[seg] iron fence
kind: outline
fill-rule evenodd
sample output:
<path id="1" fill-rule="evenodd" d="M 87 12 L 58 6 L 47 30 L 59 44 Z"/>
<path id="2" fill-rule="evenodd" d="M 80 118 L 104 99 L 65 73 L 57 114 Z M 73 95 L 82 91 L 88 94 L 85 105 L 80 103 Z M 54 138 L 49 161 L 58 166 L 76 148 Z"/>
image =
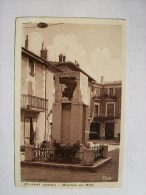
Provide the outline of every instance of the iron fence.
<path id="1" fill-rule="evenodd" d="M 37 161 L 53 162 L 64 163 L 83 164 L 84 162 L 84 151 L 80 152 L 81 151 L 76 152 L 76 154 L 75 155 L 66 153 L 61 153 L 56 152 L 54 148 L 51 149 L 47 147 L 41 147 L 41 145 L 37 147 L 34 147 L 33 152 L 34 150 L 34 160 Z M 103 153 L 104 147 L 100 145 L 98 146 L 89 147 L 89 149 L 94 150 L 94 161 L 98 161 L 96 160 L 103 158 Z"/>
<path id="2" fill-rule="evenodd" d="M 44 161 L 48 160 L 49 161 L 53 160 L 54 152 L 54 150 L 51 150 L 48 148 L 47 148 L 38 147 L 33 149 L 34 151 L 34 160 L 39 161 Z"/>
<path id="3" fill-rule="evenodd" d="M 99 159 L 103 158 L 103 153 L 104 147 L 100 145 L 98 146 L 94 146 L 89 148 L 93 150 L 94 150 L 94 156 L 95 154 L 94 161 L 95 161 Z"/>
<path id="4" fill-rule="evenodd" d="M 71 155 L 64 153 L 55 153 L 57 152 L 53 149 L 47 148 L 48 147 L 44 148 L 39 146 L 40 147 L 36 147 L 32 150 L 34 150 L 34 160 L 37 161 L 53 162 L 66 163 L 77 163 L 82 164 L 84 161 L 84 152 L 78 152 L 74 155 L 70 154 Z"/>

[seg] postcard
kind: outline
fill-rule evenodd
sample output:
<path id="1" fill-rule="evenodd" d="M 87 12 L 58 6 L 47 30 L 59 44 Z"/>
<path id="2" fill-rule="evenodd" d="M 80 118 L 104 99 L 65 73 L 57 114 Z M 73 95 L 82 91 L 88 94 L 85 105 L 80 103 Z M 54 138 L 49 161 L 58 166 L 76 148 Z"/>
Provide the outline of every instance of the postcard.
<path id="1" fill-rule="evenodd" d="M 71 18 L 30 17 L 29 17 L 21 17 L 16 19 L 15 50 L 15 184 L 19 187 L 26 187 L 81 188 L 117 188 L 122 187 L 123 166 L 124 152 L 124 129 L 125 87 L 126 79 L 125 75 L 126 23 L 125 19 Z"/>

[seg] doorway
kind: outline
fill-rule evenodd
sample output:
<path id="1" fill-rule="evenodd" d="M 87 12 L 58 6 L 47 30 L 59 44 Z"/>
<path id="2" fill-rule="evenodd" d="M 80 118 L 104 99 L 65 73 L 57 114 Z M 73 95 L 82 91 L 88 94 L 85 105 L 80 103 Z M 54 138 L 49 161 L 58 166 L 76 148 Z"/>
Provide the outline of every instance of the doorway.
<path id="1" fill-rule="evenodd" d="M 90 130 L 89 139 L 92 140 L 100 139 L 100 123 L 91 123 L 90 128 Z"/>
<path id="2" fill-rule="evenodd" d="M 114 140 L 114 123 L 106 123 L 105 126 L 105 139 L 108 140 Z"/>
<path id="3" fill-rule="evenodd" d="M 35 143 L 35 139 L 36 135 L 35 136 L 36 130 L 36 123 L 37 119 L 32 117 L 25 117 L 24 120 L 24 144 L 27 145 L 33 145 Z"/>

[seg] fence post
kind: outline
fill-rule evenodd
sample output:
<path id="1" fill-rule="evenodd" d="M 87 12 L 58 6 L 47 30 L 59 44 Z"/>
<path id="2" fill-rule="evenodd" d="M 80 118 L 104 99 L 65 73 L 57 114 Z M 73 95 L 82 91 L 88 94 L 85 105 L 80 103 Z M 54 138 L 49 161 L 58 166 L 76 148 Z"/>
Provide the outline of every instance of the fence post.
<path id="1" fill-rule="evenodd" d="M 27 146 L 25 146 L 25 160 L 28 161 L 33 161 L 34 159 L 34 153 L 33 149 L 34 147 L 29 145 Z"/>
<path id="2" fill-rule="evenodd" d="M 95 155 L 94 154 L 94 150 L 90 149 L 85 149 L 84 152 L 84 165 L 92 166 L 94 163 L 94 159 Z"/>
<path id="3" fill-rule="evenodd" d="M 52 142 L 49 142 L 48 146 L 48 150 L 54 150 L 54 146 Z"/>
<path id="4" fill-rule="evenodd" d="M 108 145 L 104 145 L 103 148 L 104 146 L 103 153 L 103 157 L 104 159 L 108 158 Z"/>
<path id="5" fill-rule="evenodd" d="M 82 144 L 80 144 L 80 147 L 79 152 L 84 152 L 84 150 L 85 146 Z"/>
<path id="6" fill-rule="evenodd" d="M 82 144 L 80 144 L 80 148 L 78 152 L 76 153 L 76 157 L 79 158 L 79 159 L 83 164 L 84 160 L 84 152 L 85 146 Z"/>

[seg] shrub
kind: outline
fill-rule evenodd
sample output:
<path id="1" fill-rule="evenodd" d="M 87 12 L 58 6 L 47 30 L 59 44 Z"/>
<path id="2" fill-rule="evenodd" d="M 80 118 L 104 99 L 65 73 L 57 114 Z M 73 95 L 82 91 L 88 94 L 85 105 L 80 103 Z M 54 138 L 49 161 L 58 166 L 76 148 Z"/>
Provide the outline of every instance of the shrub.
<path id="1" fill-rule="evenodd" d="M 43 148 L 47 148 L 49 146 L 49 142 L 48 141 L 44 141 L 42 142 L 40 147 Z"/>
<path id="2" fill-rule="evenodd" d="M 62 158 L 59 160 L 66 161 L 71 161 L 76 158 L 76 155 L 78 151 L 80 148 L 80 143 L 78 140 L 76 143 L 72 144 L 68 143 L 65 145 L 61 145 L 60 142 L 55 141 L 57 140 L 53 140 L 54 152 L 54 153 L 56 156 Z"/>

